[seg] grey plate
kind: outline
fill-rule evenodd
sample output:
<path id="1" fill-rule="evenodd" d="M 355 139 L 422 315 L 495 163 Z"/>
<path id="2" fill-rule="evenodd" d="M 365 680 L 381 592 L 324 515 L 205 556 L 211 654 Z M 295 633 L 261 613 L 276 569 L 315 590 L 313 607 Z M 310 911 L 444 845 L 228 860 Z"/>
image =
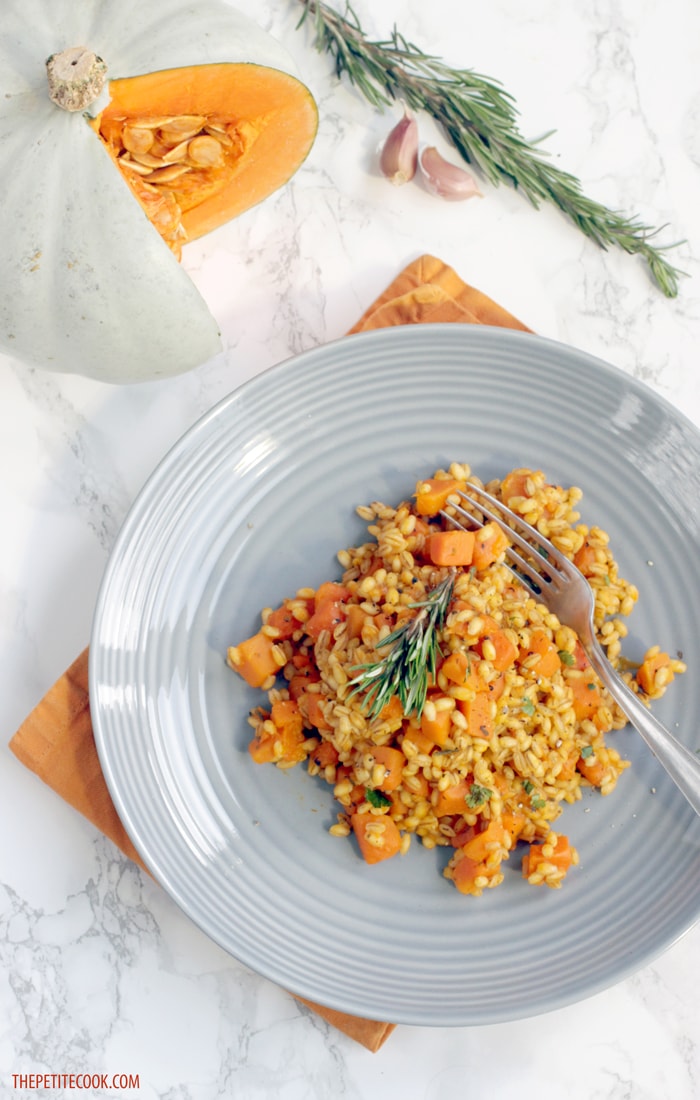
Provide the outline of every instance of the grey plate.
<path id="1" fill-rule="evenodd" d="M 653 642 L 682 653 L 690 666 L 657 707 L 658 716 L 688 744 L 700 748 L 700 645 L 697 628 L 700 432 L 649 389 L 594 358 L 535 336 L 485 327 L 449 325 L 396 328 L 347 338 L 286 361 L 245 385 L 209 412 L 168 454 L 140 493 L 117 540 L 97 602 L 90 657 L 91 705 L 98 749 L 111 794 L 132 840 L 155 877 L 202 930 L 245 964 L 294 993 L 353 1014 L 415 1025 L 465 1025 L 508 1020 L 547 1011 L 601 990 L 645 964 L 687 930 L 700 914 L 700 823 L 632 730 L 616 733 L 614 742 L 633 763 L 611 797 L 590 793 L 564 813 L 562 825 L 580 851 L 581 863 L 559 891 L 527 887 L 514 866 L 502 886 L 478 899 L 462 897 L 440 874 L 449 853 L 413 847 L 406 857 L 368 868 L 351 842 L 328 836 L 336 812 L 330 788 L 298 768 L 287 771 L 252 764 L 248 754 L 247 710 L 262 699 L 225 666 L 225 649 L 257 629 L 260 608 L 339 573 L 334 552 L 366 537 L 354 506 L 374 499 L 396 502 L 412 493 L 417 478 L 452 460 L 466 461 L 485 479 L 520 465 L 543 468 L 551 479 L 583 488 L 582 516 L 608 529 L 623 574 L 641 589 L 626 650 L 634 658 Z"/>

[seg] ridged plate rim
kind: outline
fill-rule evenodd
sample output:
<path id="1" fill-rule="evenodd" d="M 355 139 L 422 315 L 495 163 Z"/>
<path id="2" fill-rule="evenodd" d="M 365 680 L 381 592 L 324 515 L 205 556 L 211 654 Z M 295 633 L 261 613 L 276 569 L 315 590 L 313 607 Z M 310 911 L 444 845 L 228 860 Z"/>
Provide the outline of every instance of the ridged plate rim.
<path id="1" fill-rule="evenodd" d="M 687 610 L 687 590 L 700 591 L 698 565 L 688 548 L 700 531 L 697 509 L 700 434 L 692 423 L 646 385 L 589 354 L 538 336 L 482 326 L 426 325 L 359 334 L 313 349 L 271 368 L 234 391 L 197 422 L 166 455 L 137 496 L 114 545 L 96 603 L 90 650 L 90 700 L 96 743 L 111 796 L 133 843 L 154 877 L 202 930 L 241 962 L 294 993 L 344 1012 L 413 1025 L 456 1026 L 500 1022 L 553 1010 L 604 989 L 645 965 L 687 931 L 700 915 L 700 826 L 632 730 L 615 735 L 634 765 L 609 799 L 589 798 L 565 813 L 583 862 L 561 891 L 534 891 L 511 872 L 506 885 L 477 899 L 463 898 L 439 875 L 440 856 L 417 847 L 401 860 L 367 869 L 349 842 L 328 837 L 332 793 L 306 776 L 253 765 L 246 753 L 246 711 L 260 699 L 224 666 L 224 648 L 254 630 L 256 612 L 301 584 L 317 584 L 334 570 L 333 551 L 365 534 L 352 509 L 372 499 L 398 500 L 411 494 L 415 480 L 450 459 L 469 461 L 477 474 L 491 476 L 517 464 L 542 466 L 552 479 L 576 484 L 602 513 L 621 562 L 642 574 L 636 645 L 656 641 L 680 648 L 696 669 L 700 655 Z M 663 699 L 658 714 L 699 749 L 700 697 L 697 679 L 688 672 Z M 620 481 L 606 490 L 603 473 Z"/>

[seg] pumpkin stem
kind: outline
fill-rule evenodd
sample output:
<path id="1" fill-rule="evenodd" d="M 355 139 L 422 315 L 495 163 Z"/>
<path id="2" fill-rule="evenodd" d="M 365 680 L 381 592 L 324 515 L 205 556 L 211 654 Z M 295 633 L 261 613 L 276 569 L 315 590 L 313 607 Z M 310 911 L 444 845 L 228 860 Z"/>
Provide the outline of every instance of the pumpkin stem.
<path id="1" fill-rule="evenodd" d="M 69 111 L 82 111 L 98 98 L 103 88 L 106 78 L 107 66 L 103 60 L 85 47 L 80 46 L 66 49 L 49 57 L 46 61 L 49 93 L 51 100 L 63 109 Z"/>

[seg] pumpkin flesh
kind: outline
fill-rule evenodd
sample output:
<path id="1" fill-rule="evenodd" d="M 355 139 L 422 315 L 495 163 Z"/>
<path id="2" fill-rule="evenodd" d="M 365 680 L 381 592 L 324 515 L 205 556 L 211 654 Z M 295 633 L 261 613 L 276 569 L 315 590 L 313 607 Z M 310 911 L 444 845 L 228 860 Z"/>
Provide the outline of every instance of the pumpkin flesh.
<path id="1" fill-rule="evenodd" d="M 316 135 L 317 111 L 307 89 L 287 73 L 250 63 L 226 63 L 177 69 L 109 82 L 110 104 L 91 122 L 154 226 L 178 257 L 186 240 L 194 240 L 248 210 L 284 184 L 304 160 Z"/>

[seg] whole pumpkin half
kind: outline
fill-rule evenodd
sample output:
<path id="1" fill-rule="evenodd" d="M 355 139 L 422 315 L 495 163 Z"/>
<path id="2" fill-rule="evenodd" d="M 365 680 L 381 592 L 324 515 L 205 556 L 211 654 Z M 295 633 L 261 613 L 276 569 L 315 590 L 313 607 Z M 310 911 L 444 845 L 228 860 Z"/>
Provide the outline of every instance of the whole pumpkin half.
<path id="1" fill-rule="evenodd" d="M 285 184 L 304 160 L 316 138 L 317 108 L 286 50 L 259 26 L 220 0 L 4 0 L 0 17 L 0 170 L 3 186 L 0 219 L 0 347 L 13 358 L 48 369 L 83 374 L 112 383 L 168 377 L 199 365 L 222 349 L 217 322 L 179 260 L 183 246 L 248 210 Z"/>

